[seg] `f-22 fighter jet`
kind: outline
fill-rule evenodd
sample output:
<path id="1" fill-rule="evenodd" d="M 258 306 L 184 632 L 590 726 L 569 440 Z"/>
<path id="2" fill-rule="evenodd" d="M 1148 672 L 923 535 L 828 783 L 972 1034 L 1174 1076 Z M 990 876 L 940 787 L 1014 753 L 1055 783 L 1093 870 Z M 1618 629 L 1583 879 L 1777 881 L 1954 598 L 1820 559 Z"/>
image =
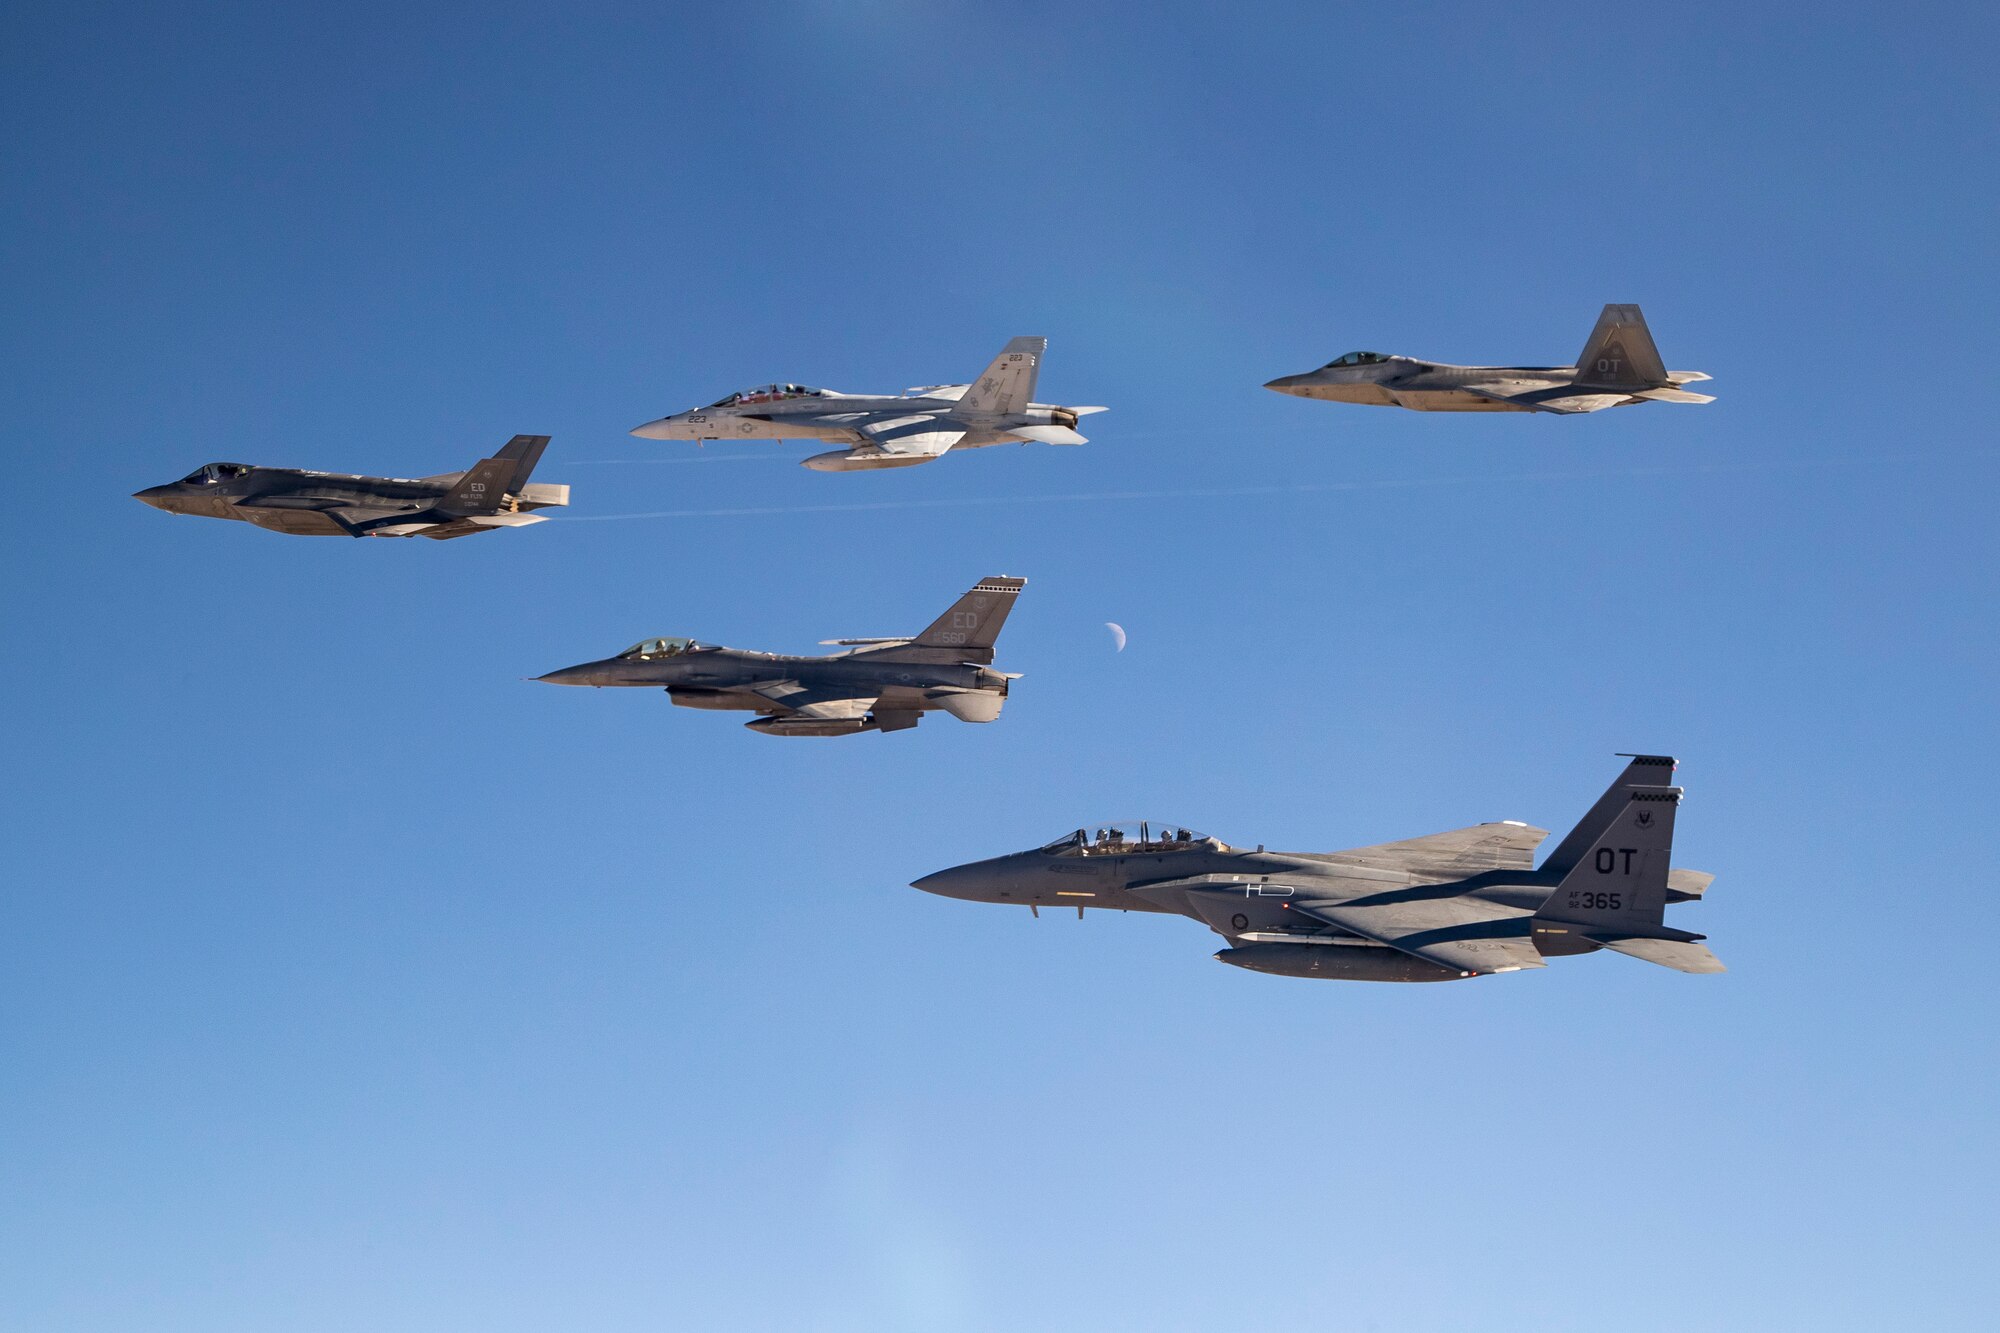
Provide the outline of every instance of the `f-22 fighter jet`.
<path id="1" fill-rule="evenodd" d="M 1105 411 L 1101 406 L 1067 407 L 1031 402 L 1048 340 L 1040 336 L 1014 338 L 975 383 L 914 388 L 899 396 L 847 394 L 791 383 L 765 385 L 729 396 L 709 406 L 664 417 L 633 429 L 630 434 L 649 439 L 716 440 L 808 438 L 837 443 L 847 447 L 804 459 L 801 466 L 820 471 L 855 471 L 911 466 L 931 461 L 950 451 L 1010 443 L 1084 444 L 1088 441 L 1075 430 L 1080 416 Z"/>
<path id="2" fill-rule="evenodd" d="M 1273 379 L 1264 387 L 1293 396 L 1362 404 L 1391 405 L 1422 411 L 1529 411 L 1575 414 L 1649 401 L 1709 403 L 1713 397 L 1684 390 L 1683 385 L 1712 378 L 1698 371 L 1666 371 L 1638 305 L 1606 305 L 1576 365 L 1556 367 L 1459 366 L 1367 351 L 1349 353 L 1315 371 Z"/>
<path id="3" fill-rule="evenodd" d="M 676 637 L 646 639 L 614 657 L 553 672 L 536 679 L 559 685 L 663 687 L 675 705 L 706 709 L 754 711 L 761 714 L 744 725 L 760 733 L 779 736 L 827 736 L 914 728 L 925 711 L 942 711 L 966 722 L 990 722 L 998 718 L 1014 675 L 993 670 L 994 644 L 1025 579 L 994 575 L 982 580 L 915 638 L 845 639 L 822 641 L 845 651 L 820 657 L 787 656 L 727 648 Z"/>
<path id="4" fill-rule="evenodd" d="M 298 535 L 455 538 L 503 527 L 519 527 L 547 521 L 533 510 L 569 504 L 567 484 L 531 483 L 528 479 L 551 437 L 518 434 L 493 457 L 483 459 L 466 471 L 413 479 L 362 476 L 224 463 L 208 464 L 180 481 L 135 492 L 135 499 L 167 512 L 245 521 L 269 530 Z"/>
<path id="5" fill-rule="evenodd" d="M 1545 958 L 1608 949 L 1686 973 L 1720 973 L 1722 965 L 1695 934 L 1665 925 L 1666 905 L 1701 898 L 1714 876 L 1669 867 L 1673 830 L 1681 789 L 1668 785 L 1675 761 L 1665 756 L 1638 756 L 1538 869 L 1532 857 L 1548 831 L 1509 821 L 1333 853 L 1249 852 L 1172 825 L 1145 823 L 1078 830 L 1042 848 L 955 867 L 915 881 L 914 887 L 943 896 L 1013 905 L 1085 907 L 1181 914 L 1206 924 L 1230 944 L 1214 958 L 1250 970 L 1284 976 L 1398 982 L 1443 981 L 1543 967 Z"/>

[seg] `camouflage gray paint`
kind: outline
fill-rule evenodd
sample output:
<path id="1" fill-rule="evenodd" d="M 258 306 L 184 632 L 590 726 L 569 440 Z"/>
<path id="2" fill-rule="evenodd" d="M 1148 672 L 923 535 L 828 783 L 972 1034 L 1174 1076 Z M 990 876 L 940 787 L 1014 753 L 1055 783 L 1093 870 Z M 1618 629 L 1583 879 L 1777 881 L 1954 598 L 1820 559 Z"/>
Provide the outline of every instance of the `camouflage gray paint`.
<path id="1" fill-rule="evenodd" d="M 1316 371 L 1273 379 L 1264 387 L 1293 396 L 1361 404 L 1398 406 L 1419 411 L 1530 411 L 1575 414 L 1649 401 L 1708 403 L 1713 397 L 1684 390 L 1684 384 L 1711 379 L 1702 372 L 1665 370 L 1638 305 L 1606 305 L 1576 365 L 1557 367 L 1459 366 L 1371 352 L 1350 352 Z"/>
<path id="2" fill-rule="evenodd" d="M 1010 443 L 1086 444 L 1075 429 L 1081 416 L 1107 410 L 1101 407 L 1067 407 L 1031 402 L 1048 340 L 1040 337 L 1013 338 L 977 381 L 970 384 L 927 386 L 897 396 L 845 394 L 798 384 L 771 384 L 737 393 L 708 406 L 663 417 L 634 429 L 630 434 L 649 439 L 716 440 L 807 438 L 841 444 L 843 449 L 803 459 L 802 466 L 819 471 L 857 471 L 910 466 L 931 461 L 950 451 Z"/>
<path id="3" fill-rule="evenodd" d="M 676 706 L 757 713 L 745 726 L 762 733 L 783 736 L 825 736 L 916 727 L 924 711 L 942 711 L 969 723 L 997 720 L 1014 676 L 992 669 L 994 644 L 1025 581 L 1004 575 L 982 579 L 929 627 L 913 638 L 830 640 L 844 651 L 826 656 L 789 656 L 733 649 L 682 638 L 649 638 L 613 657 L 552 672 L 537 679 L 563 685 L 664 688 Z"/>
<path id="4" fill-rule="evenodd" d="M 1215 958 L 1246 969 L 1278 975 L 1376 981 L 1440 981 L 1541 967 L 1544 958 L 1609 949 L 1685 972 L 1720 972 L 1723 966 L 1694 934 L 1664 925 L 1665 906 L 1701 898 L 1714 877 L 1670 867 L 1673 822 L 1682 791 L 1666 784 L 1675 766 L 1671 757 L 1638 755 L 1538 869 L 1532 860 L 1547 831 L 1509 821 L 1333 853 L 1250 852 L 1168 823 L 1083 828 L 1040 848 L 947 869 L 914 881 L 914 887 L 942 896 L 1031 907 L 1067 906 L 1178 914 L 1200 921 L 1228 941 Z"/>

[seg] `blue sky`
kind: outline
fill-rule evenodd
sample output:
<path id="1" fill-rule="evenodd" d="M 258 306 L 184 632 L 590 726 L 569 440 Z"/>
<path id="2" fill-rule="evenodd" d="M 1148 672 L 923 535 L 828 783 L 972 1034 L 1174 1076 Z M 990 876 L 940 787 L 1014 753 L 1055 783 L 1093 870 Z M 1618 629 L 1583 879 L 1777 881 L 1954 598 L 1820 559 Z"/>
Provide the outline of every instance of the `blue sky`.
<path id="1" fill-rule="evenodd" d="M 1991 888 L 1993 709 L 1994 17 L 1978 7 L 1482 11 L 1446 7 L 825 4 L 695 9 L 28 5 L 5 49 L 0 230 L 14 508 L 5 526 L 10 882 L 0 943 L 0 1325 L 24 1329 L 966 1329 L 1973 1327 L 1989 1318 L 1996 1008 L 1980 964 Z M 1605 955 L 1458 986 L 1317 985 L 1217 967 L 1213 936 L 1178 918 L 1041 918 L 914 893 L 910 878 L 1111 817 L 1173 818 L 1242 843 L 1325 850 L 1510 817 L 1564 830 L 1634 749 L 1682 757 L 1678 861 L 1719 875 L 1709 903 L 1676 910 L 1732 967 L 1700 979 Z M 544 689 L 521 679 L 665 632 L 775 651 L 920 627 L 980 574 L 1028 577 L 1000 662 L 1024 673 L 1002 722 L 815 743 L 773 741 L 645 693 Z M 772 378 L 875 391 L 968 377 L 1016 333 L 1049 335 L 1042 398 L 1109 405 L 1084 449 L 991 449 L 889 474 L 810 474 L 800 445 L 693 448 L 627 438 L 633 424 Z M 127 495 L 220 459 L 411 475 L 462 468 L 518 431 L 555 435 L 541 476 L 575 486 L 572 513 L 536 529 L 453 543 L 308 541 L 150 512 Z M 1567 418 L 1429 416 L 1292 401 L 1257 386 L 1361 347 L 1460 361 L 1565 362 L 1605 301 L 1643 302 L 1669 366 L 1711 372 L 1718 403 Z"/>

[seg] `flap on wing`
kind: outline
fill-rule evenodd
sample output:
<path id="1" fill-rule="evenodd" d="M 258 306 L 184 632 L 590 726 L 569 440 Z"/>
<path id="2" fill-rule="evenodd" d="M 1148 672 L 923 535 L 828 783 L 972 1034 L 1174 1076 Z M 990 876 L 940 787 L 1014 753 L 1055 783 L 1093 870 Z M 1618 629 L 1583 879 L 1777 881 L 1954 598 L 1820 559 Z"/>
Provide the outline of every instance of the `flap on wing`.
<path id="1" fill-rule="evenodd" d="M 1561 414 L 1587 413 L 1618 405 L 1629 400 L 1632 395 L 1579 392 L 1571 386 L 1550 386 L 1544 382 L 1507 380 L 1496 380 L 1458 386 L 1468 393 L 1528 409 Z"/>
<path id="2" fill-rule="evenodd" d="M 1549 831 L 1514 821 L 1503 820 L 1400 841 L 1341 851 L 1327 858 L 1334 861 L 1383 866 L 1418 873 L 1435 873 L 1444 878 L 1460 878 L 1490 870 L 1528 870 L 1533 868 L 1535 853 Z"/>
<path id="3" fill-rule="evenodd" d="M 1463 972 L 1491 974 L 1546 966 L 1528 934 L 1531 915 L 1520 909 L 1465 897 L 1421 898 L 1396 891 L 1357 901 L 1293 903 L 1292 910 L 1437 964 Z"/>
<path id="4" fill-rule="evenodd" d="M 1718 958 L 1703 944 L 1698 942 L 1645 938 L 1605 938 L 1592 935 L 1605 947 L 1659 965 L 1687 973 L 1708 974 L 1720 973 L 1726 970 Z"/>

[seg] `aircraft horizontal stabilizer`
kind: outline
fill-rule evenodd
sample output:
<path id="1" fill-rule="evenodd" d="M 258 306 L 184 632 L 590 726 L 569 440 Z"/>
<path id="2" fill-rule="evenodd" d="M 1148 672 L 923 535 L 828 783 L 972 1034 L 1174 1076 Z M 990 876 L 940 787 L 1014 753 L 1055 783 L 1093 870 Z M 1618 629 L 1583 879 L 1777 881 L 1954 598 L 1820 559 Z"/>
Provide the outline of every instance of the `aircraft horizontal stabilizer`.
<path id="1" fill-rule="evenodd" d="M 1079 445 L 1087 443 L 1086 438 L 1074 430 L 1057 425 L 1037 426 L 1009 427 L 1005 433 L 1024 439 L 1052 445 Z"/>
<path id="2" fill-rule="evenodd" d="M 1703 944 L 1698 942 L 1649 938 L 1603 938 L 1593 935 L 1606 948 L 1665 967 L 1687 973 L 1712 974 L 1725 972 L 1724 964 Z"/>
<path id="3" fill-rule="evenodd" d="M 503 513 L 483 514 L 467 516 L 463 521 L 485 527 L 520 527 L 549 521 L 546 515 L 504 512 Z"/>
<path id="4" fill-rule="evenodd" d="M 1651 400 L 1689 404 L 1701 404 L 1715 401 L 1714 396 L 1691 392 L 1675 388 L 1657 388 L 1637 391 L 1630 396 Z"/>

